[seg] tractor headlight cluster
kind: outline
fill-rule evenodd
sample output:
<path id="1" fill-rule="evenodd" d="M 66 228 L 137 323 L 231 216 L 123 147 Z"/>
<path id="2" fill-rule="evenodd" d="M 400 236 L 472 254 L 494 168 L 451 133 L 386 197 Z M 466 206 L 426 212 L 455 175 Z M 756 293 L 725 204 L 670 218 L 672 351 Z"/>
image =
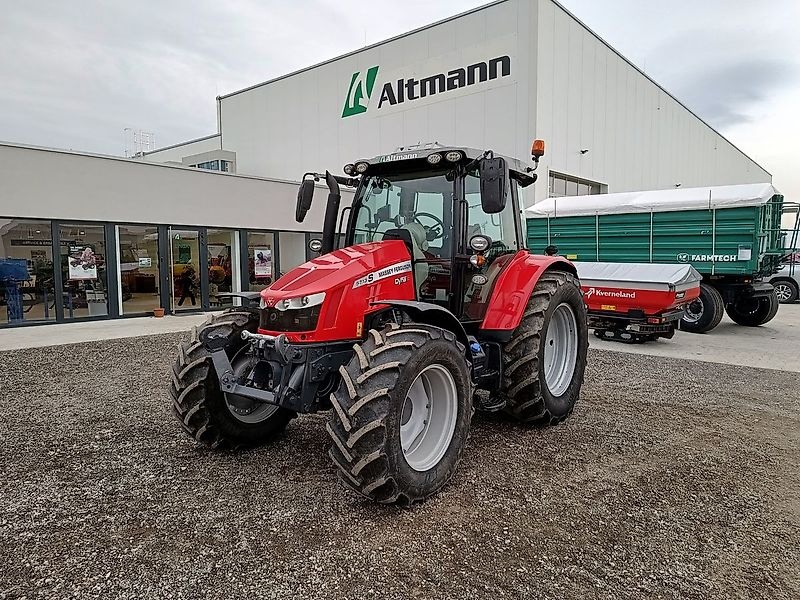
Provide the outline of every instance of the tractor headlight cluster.
<path id="1" fill-rule="evenodd" d="M 361 174 L 365 173 L 369 166 L 368 162 L 360 161 L 354 164 L 354 166 L 356 173 Z"/>
<path id="2" fill-rule="evenodd" d="M 430 164 L 434 165 L 439 163 L 442 159 L 442 155 L 438 153 L 434 153 L 429 155 L 428 155 L 426 160 Z"/>
<path id="3" fill-rule="evenodd" d="M 450 151 L 445 154 L 445 159 L 450 162 L 457 162 L 463 158 L 463 153 L 459 151 Z"/>
<path id="4" fill-rule="evenodd" d="M 274 308 L 280 311 L 293 310 L 308 308 L 322 304 L 325 297 L 325 292 L 319 292 L 321 293 L 314 294 L 288 299 L 282 299 L 276 303 Z M 261 309 L 266 308 L 263 298 L 261 304 Z"/>

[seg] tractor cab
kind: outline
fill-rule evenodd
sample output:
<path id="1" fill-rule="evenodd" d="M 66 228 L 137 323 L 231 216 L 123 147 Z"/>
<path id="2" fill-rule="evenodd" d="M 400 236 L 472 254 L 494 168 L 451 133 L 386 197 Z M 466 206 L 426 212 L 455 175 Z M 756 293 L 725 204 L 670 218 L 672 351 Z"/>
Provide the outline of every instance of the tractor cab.
<path id="1" fill-rule="evenodd" d="M 355 161 L 344 166 L 345 177 L 324 176 L 331 188 L 326 217 L 322 243 L 315 240 L 318 251 L 325 252 L 334 249 L 333 240 L 343 240 L 343 247 L 398 239 L 405 243 L 411 256 L 415 300 L 438 305 L 448 310 L 467 326 L 480 322 L 485 313 L 488 298 L 485 293 L 510 257 L 525 246 L 520 216 L 523 189 L 537 180 L 533 169 L 514 159 L 470 148 L 426 144 L 400 149 L 393 153 Z M 335 215 L 338 210 L 338 184 L 356 187 L 353 204 L 342 211 L 338 221 L 339 229 L 347 217 L 346 232 L 326 231 L 336 223 Z M 305 175 L 298 198 L 298 219 L 304 216 L 303 206 L 309 206 L 314 181 L 324 177 L 311 173 Z M 544 148 L 538 143 L 533 155 L 537 162 Z"/>

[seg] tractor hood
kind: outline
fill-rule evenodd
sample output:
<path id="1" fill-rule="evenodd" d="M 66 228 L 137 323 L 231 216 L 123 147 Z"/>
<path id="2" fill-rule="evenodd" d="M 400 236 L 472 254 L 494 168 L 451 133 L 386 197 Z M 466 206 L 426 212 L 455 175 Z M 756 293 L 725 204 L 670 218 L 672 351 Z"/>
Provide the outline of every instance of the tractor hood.
<path id="1" fill-rule="evenodd" d="M 261 307 L 269 310 L 279 306 L 280 301 L 301 298 L 325 292 L 316 330 L 301 335 L 287 332 L 290 341 L 321 341 L 337 339 L 356 339 L 362 336 L 364 315 L 377 309 L 375 303 L 381 299 L 402 300 L 415 300 L 415 294 L 410 253 L 404 242 L 395 240 L 359 244 L 336 250 L 307 262 L 289 271 L 269 287 L 261 292 Z"/>

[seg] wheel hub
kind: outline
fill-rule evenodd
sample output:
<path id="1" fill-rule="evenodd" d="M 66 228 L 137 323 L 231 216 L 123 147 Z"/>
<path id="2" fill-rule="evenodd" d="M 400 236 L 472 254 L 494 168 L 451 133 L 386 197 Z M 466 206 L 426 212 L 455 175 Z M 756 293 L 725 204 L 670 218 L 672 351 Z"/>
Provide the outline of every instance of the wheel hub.
<path id="1" fill-rule="evenodd" d="M 233 417 L 241 422 L 255 424 L 263 421 L 269 418 L 277 411 L 279 407 L 275 405 L 257 401 L 243 396 L 228 393 L 224 393 L 224 397 L 227 408 Z M 232 361 L 232 365 L 235 377 L 237 378 L 245 374 L 252 366 L 250 357 L 245 353 L 244 348 L 238 352 Z"/>
<path id="2" fill-rule="evenodd" d="M 401 410 L 400 441 L 404 457 L 409 466 L 416 471 L 423 472 L 431 469 L 439 463 L 450 446 L 455 430 L 458 408 L 458 394 L 454 378 L 447 368 L 438 364 L 433 364 L 422 370 L 413 381 L 408 391 Z"/>
<path id="3" fill-rule="evenodd" d="M 694 300 L 686 306 L 684 315 L 683 320 L 690 323 L 694 323 L 698 321 L 702 316 L 704 311 L 702 302 L 698 300 Z"/>
<path id="4" fill-rule="evenodd" d="M 566 303 L 560 303 L 551 315 L 545 340 L 544 357 L 544 376 L 545 382 L 551 394 L 557 397 L 563 395 L 567 390 L 572 382 L 577 362 L 578 346 L 578 334 L 576 317 L 571 306 Z"/>
<path id="5" fill-rule="evenodd" d="M 784 283 L 777 283 L 773 285 L 777 296 L 779 301 L 783 302 L 787 302 L 792 296 L 792 291 L 793 291 L 789 285 Z"/>

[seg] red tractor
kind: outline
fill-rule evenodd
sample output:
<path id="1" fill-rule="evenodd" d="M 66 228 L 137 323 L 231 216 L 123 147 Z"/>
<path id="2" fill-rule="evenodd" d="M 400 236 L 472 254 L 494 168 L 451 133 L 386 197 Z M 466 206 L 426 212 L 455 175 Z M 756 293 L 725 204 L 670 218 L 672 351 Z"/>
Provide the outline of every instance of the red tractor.
<path id="1" fill-rule="evenodd" d="M 302 222 L 312 202 L 316 180 L 324 179 L 329 189 L 322 239 L 313 248 L 322 255 L 286 273 L 262 292 L 234 294 L 260 305 L 237 307 L 210 318 L 179 349 L 170 388 L 174 412 L 187 434 L 213 448 L 257 445 L 278 436 L 296 414 L 329 410 L 326 428 L 333 443 L 329 453 L 345 486 L 378 502 L 408 504 L 432 496 L 451 478 L 463 450 L 474 410 L 504 411 L 522 423 L 552 425 L 564 420 L 572 411 L 583 382 L 588 342 L 585 308 L 574 265 L 559 256 L 534 256 L 525 247 L 520 215 L 522 190 L 536 180 L 535 169 L 488 151 L 431 145 L 408 148 L 345 166 L 346 177 L 307 173 L 298 192 L 297 221 Z M 356 188 L 353 204 L 339 213 L 340 184 Z M 347 217 L 343 243 L 337 245 L 337 231 Z M 535 163 L 543 153 L 543 144 L 536 142 L 533 154 Z"/>

